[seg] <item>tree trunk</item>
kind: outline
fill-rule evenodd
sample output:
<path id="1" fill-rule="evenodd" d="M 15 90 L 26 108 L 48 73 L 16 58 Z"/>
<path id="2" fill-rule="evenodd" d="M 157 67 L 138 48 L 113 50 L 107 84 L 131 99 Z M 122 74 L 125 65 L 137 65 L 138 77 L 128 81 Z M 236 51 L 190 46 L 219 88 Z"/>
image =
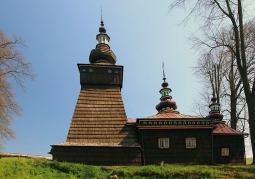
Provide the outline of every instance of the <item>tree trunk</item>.
<path id="1" fill-rule="evenodd" d="M 254 152 L 255 146 L 255 96 L 254 96 L 250 98 L 247 98 L 247 102 L 249 105 L 248 104 L 249 120 L 250 136 L 252 148 Z M 255 166 L 255 155 L 253 151 L 253 163 Z"/>
<path id="2" fill-rule="evenodd" d="M 229 78 L 230 94 L 230 105 L 231 109 L 230 110 L 230 114 L 231 128 L 235 129 L 236 131 L 238 118 L 237 113 L 237 109 L 236 104 L 237 106 L 237 100 L 238 96 L 237 95 L 238 87 L 235 83 L 234 66 L 234 57 L 232 52 L 231 54 L 231 64 L 230 69 L 231 67 L 229 74 Z"/>
<path id="3" fill-rule="evenodd" d="M 237 113 L 236 104 L 237 106 L 236 102 L 238 101 L 236 101 L 235 92 L 234 95 L 231 91 L 231 97 L 230 95 L 231 101 L 231 113 L 230 111 L 231 120 L 230 118 L 231 124 L 231 128 L 235 129 L 236 131 L 237 125 L 237 119 L 238 121 L 237 117 Z"/>

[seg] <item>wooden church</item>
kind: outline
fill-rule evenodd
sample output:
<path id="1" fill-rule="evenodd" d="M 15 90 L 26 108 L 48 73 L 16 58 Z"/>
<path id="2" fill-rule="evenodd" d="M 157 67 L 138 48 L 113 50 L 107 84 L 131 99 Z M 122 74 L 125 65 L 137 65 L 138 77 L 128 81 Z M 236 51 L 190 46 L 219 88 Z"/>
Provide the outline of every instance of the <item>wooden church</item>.
<path id="1" fill-rule="evenodd" d="M 123 66 L 115 65 L 116 61 L 116 57 L 109 45 L 110 38 L 106 33 L 103 20 L 99 29 L 99 33 L 96 37 L 98 43 L 95 49 L 92 50 L 89 57 L 89 64 L 78 64 L 78 69 L 80 73 L 80 82 L 81 88 L 68 133 L 66 141 L 52 146 L 50 153 L 54 160 L 81 163 L 92 165 L 131 165 L 135 166 L 164 163 L 175 164 L 236 164 L 240 165 L 245 164 L 245 151 L 244 138 L 245 134 L 235 130 L 226 125 L 222 120 L 223 116 L 220 112 L 220 104 L 216 102 L 216 98 L 212 98 L 212 104 L 209 106 L 211 110 L 208 116 L 205 118 L 181 114 L 177 110 L 176 102 L 172 100 L 171 91 L 164 75 L 162 86 L 160 102 L 156 107 L 158 114 L 144 118 L 130 119 L 127 118 L 121 94 L 121 90 L 123 81 Z"/>

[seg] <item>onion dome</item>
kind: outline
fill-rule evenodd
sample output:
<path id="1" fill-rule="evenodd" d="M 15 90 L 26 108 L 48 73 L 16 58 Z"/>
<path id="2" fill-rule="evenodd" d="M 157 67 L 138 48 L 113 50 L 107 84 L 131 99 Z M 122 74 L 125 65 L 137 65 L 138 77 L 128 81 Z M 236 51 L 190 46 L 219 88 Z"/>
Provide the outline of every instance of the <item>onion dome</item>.
<path id="1" fill-rule="evenodd" d="M 156 108 L 158 112 L 167 111 L 173 111 L 178 112 L 174 110 L 178 109 L 177 108 L 176 102 L 173 99 L 172 101 L 172 96 L 170 94 L 172 90 L 169 88 L 168 87 L 168 81 L 167 83 L 165 76 L 163 79 L 164 81 L 161 86 L 162 86 L 162 88 L 159 92 L 161 95 L 160 101 L 161 101 L 156 107 Z"/>
<path id="2" fill-rule="evenodd" d="M 99 32 L 102 33 L 106 33 L 106 30 L 104 26 L 104 23 L 101 19 L 101 27 L 99 28 Z"/>
<path id="3" fill-rule="evenodd" d="M 214 97 L 212 98 L 211 99 L 212 102 L 209 106 L 209 108 L 212 110 L 210 111 L 208 116 L 205 117 L 207 118 L 211 118 L 215 120 L 216 121 L 222 121 L 223 117 L 223 116 L 220 112 L 220 104 L 216 102 L 218 100 Z"/>
<path id="4" fill-rule="evenodd" d="M 101 26 L 99 29 L 99 33 L 96 37 L 98 44 L 97 44 L 95 49 L 91 50 L 89 58 L 90 63 L 95 63 L 113 65 L 116 63 L 116 57 L 115 55 L 110 48 L 110 47 L 108 44 L 109 40 L 110 42 L 110 38 L 106 33 L 106 29 L 105 29 L 103 20 L 101 20 Z"/>

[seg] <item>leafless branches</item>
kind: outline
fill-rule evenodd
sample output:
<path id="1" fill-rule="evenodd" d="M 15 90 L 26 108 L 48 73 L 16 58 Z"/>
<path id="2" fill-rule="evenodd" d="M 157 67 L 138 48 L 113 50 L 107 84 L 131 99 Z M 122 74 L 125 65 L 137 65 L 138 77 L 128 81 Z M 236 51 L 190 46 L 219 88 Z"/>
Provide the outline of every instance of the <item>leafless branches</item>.
<path id="1" fill-rule="evenodd" d="M 20 47 L 25 46 L 21 38 L 16 38 L 12 39 L 12 40 L 5 36 L 4 32 L 0 28 L 0 140 L 4 140 L 15 137 L 14 133 L 9 127 L 11 124 L 14 115 L 20 115 L 20 110 L 19 106 L 14 99 L 15 97 L 11 83 L 11 80 L 13 80 L 23 89 L 25 89 L 25 80 L 29 79 L 33 80 L 35 76 L 33 73 L 30 63 L 26 62 L 24 57 L 19 49 Z"/>
<path id="2" fill-rule="evenodd" d="M 191 16 L 195 18 L 200 26 L 199 29 L 202 35 L 198 37 L 194 36 L 192 38 L 194 41 L 194 47 L 202 49 L 207 53 L 216 49 L 222 49 L 229 52 L 232 56 L 233 62 L 229 72 L 234 72 L 228 75 L 229 76 L 228 81 L 230 81 L 230 77 L 233 77 L 236 71 L 238 71 L 241 81 L 237 79 L 235 80 L 235 85 L 239 87 L 235 94 L 244 94 L 248 113 L 251 141 L 253 150 L 255 150 L 255 112 L 254 108 L 255 104 L 255 93 L 254 56 L 254 19 L 245 19 L 244 15 L 245 11 L 244 7 L 248 7 L 244 3 L 251 3 L 251 2 L 239 0 L 174 0 L 170 6 L 170 10 L 177 7 L 185 9 L 189 8 L 187 18 L 183 19 L 185 24 Z M 255 158 L 253 162 L 255 164 Z"/>

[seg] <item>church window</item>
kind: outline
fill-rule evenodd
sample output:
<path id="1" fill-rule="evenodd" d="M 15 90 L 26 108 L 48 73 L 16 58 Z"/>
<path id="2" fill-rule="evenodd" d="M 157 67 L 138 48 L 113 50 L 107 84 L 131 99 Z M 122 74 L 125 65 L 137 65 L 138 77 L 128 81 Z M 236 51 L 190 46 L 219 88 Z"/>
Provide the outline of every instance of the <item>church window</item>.
<path id="1" fill-rule="evenodd" d="M 169 138 L 158 138 L 158 144 L 159 148 L 169 148 Z"/>
<path id="2" fill-rule="evenodd" d="M 112 70 L 110 69 L 109 68 L 108 73 L 112 73 Z"/>
<path id="3" fill-rule="evenodd" d="M 117 69 L 115 72 L 116 73 L 118 73 Z"/>
<path id="4" fill-rule="evenodd" d="M 229 148 L 221 148 L 221 156 L 229 156 Z"/>
<path id="5" fill-rule="evenodd" d="M 186 148 L 196 148 L 196 138 L 194 137 L 187 137 L 186 140 Z"/>
<path id="6" fill-rule="evenodd" d="M 91 68 L 90 67 L 89 72 L 93 72 L 93 69 Z"/>

